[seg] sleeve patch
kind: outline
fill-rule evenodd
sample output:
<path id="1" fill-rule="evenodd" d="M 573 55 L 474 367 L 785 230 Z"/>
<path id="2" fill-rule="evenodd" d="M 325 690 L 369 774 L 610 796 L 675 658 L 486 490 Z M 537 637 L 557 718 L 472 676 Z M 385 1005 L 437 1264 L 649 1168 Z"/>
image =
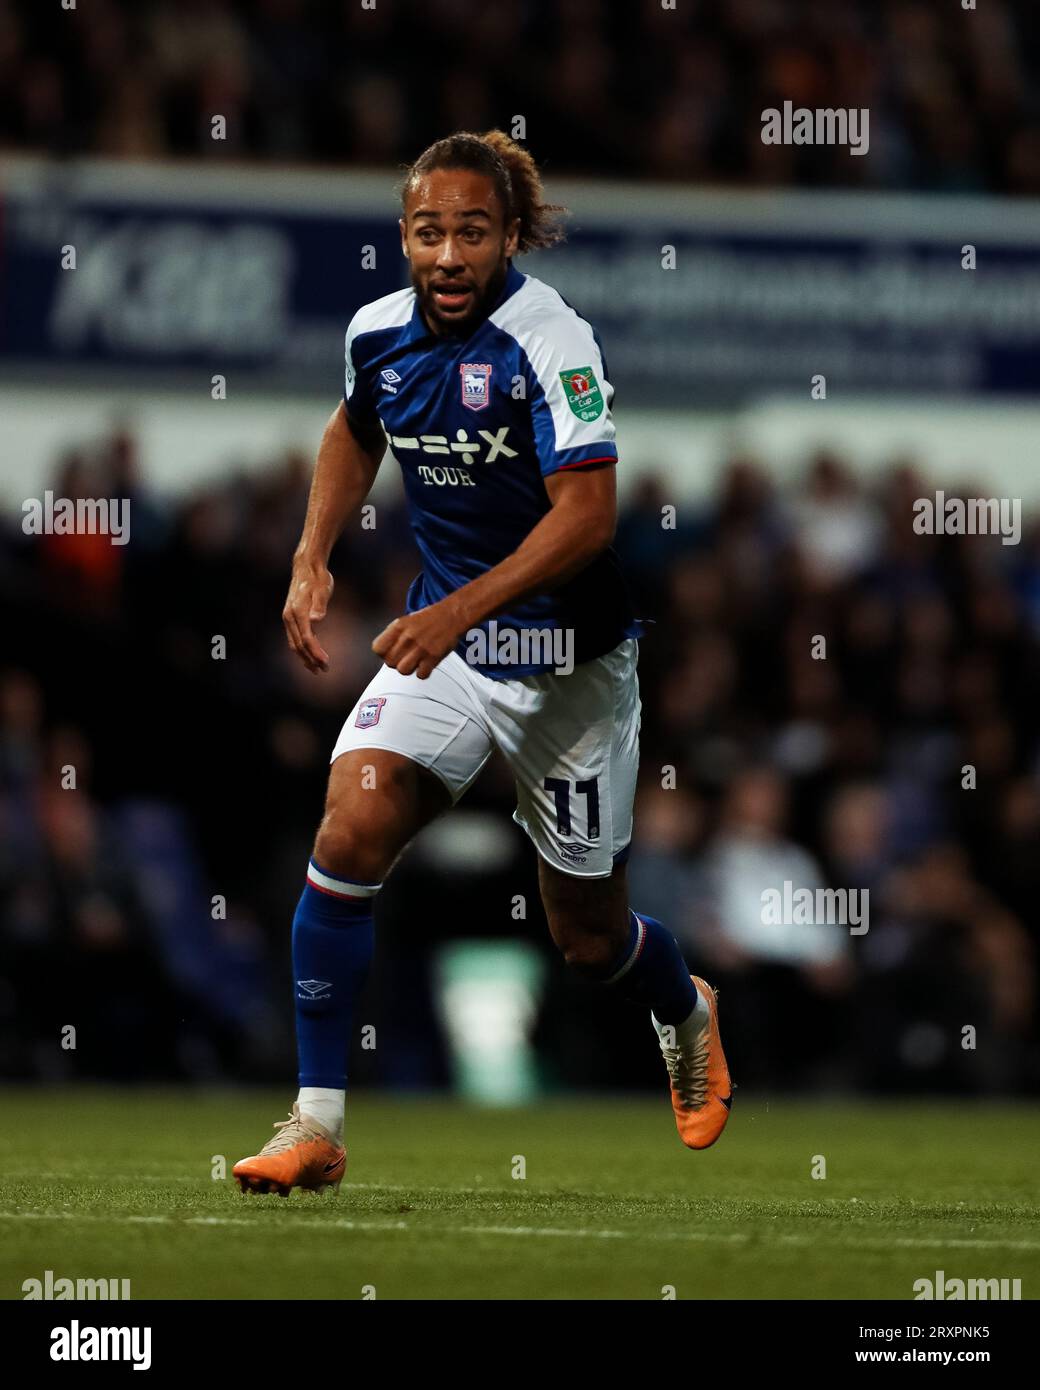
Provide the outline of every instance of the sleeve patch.
<path id="1" fill-rule="evenodd" d="M 601 389 L 591 365 L 562 371 L 559 374 L 567 403 L 572 413 L 580 420 L 587 423 L 597 420 L 603 412 L 605 403 Z"/>

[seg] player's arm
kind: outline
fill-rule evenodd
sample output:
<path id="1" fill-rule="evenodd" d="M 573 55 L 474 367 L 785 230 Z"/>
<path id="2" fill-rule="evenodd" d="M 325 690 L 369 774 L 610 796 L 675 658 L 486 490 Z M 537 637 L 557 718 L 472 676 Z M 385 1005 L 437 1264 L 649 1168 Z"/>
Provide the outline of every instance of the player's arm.
<path id="1" fill-rule="evenodd" d="M 401 673 L 426 677 L 470 628 L 521 601 L 556 588 L 586 568 L 613 540 L 617 519 L 615 467 L 611 466 L 559 471 L 544 479 L 551 507 L 516 550 L 502 562 L 438 602 L 392 622 L 373 644 L 373 650 Z"/>
<path id="2" fill-rule="evenodd" d="M 511 556 L 443 600 L 456 608 L 456 619 L 463 631 L 524 600 L 554 589 L 585 569 L 613 541 L 617 525 L 616 469 L 613 465 L 589 469 L 558 472 L 544 479 L 552 507 Z"/>
<path id="3" fill-rule="evenodd" d="M 282 617 L 290 645 L 312 673 L 328 669 L 329 658 L 314 634 L 311 626 L 324 617 L 333 588 L 333 578 L 327 567 L 331 550 L 349 518 L 356 512 L 370 491 L 387 445 L 381 431 L 350 423 L 342 400 L 328 422 L 319 447 L 303 530 L 293 558 L 292 579 Z"/>

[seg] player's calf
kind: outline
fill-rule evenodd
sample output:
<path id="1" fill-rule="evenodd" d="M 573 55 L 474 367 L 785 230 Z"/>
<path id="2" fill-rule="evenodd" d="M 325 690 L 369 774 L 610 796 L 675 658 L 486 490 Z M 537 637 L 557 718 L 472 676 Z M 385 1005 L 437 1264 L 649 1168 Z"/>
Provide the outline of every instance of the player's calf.
<path id="1" fill-rule="evenodd" d="M 729 1117 L 733 1089 L 720 1039 L 715 992 L 704 981 L 690 975 L 676 939 L 655 919 L 632 912 L 627 906 L 622 869 L 608 879 L 555 881 L 567 877 L 542 864 L 543 895 L 553 937 L 569 965 L 585 977 L 610 986 L 623 998 L 649 1007 L 667 1068 L 677 1129 L 687 1148 L 707 1148 L 717 1140 Z M 617 907 L 624 900 L 624 928 L 619 946 Z"/>
<path id="2" fill-rule="evenodd" d="M 565 874 L 540 858 L 539 863 L 540 891 L 552 939 L 569 967 L 591 980 L 602 979 L 610 970 L 629 938 L 629 915 L 624 865 L 618 866 L 610 877 L 591 879 Z"/>

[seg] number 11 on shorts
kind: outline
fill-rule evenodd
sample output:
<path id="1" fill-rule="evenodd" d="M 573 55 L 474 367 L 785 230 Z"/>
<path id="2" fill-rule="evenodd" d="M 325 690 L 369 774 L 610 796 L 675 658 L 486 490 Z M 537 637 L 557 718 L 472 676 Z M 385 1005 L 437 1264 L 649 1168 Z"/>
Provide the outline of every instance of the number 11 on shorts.
<path id="1" fill-rule="evenodd" d="M 568 835 L 572 834 L 570 801 L 572 784 L 569 780 L 547 777 L 544 781 L 545 789 L 553 794 L 557 823 L 556 828 L 557 834 Z M 598 779 L 592 779 L 573 783 L 574 791 L 586 799 L 587 836 L 589 840 L 597 839 L 600 833 L 599 814 Z"/>

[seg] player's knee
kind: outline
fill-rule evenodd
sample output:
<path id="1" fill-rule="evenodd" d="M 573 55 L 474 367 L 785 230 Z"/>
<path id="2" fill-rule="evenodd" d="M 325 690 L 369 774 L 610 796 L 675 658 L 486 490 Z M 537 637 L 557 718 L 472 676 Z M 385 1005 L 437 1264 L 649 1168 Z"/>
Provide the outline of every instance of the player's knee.
<path id="1" fill-rule="evenodd" d="M 389 872 L 394 856 L 379 836 L 352 826 L 330 823 L 328 816 L 319 829 L 315 842 L 314 859 L 323 870 L 338 877 L 365 884 L 381 883 Z"/>

